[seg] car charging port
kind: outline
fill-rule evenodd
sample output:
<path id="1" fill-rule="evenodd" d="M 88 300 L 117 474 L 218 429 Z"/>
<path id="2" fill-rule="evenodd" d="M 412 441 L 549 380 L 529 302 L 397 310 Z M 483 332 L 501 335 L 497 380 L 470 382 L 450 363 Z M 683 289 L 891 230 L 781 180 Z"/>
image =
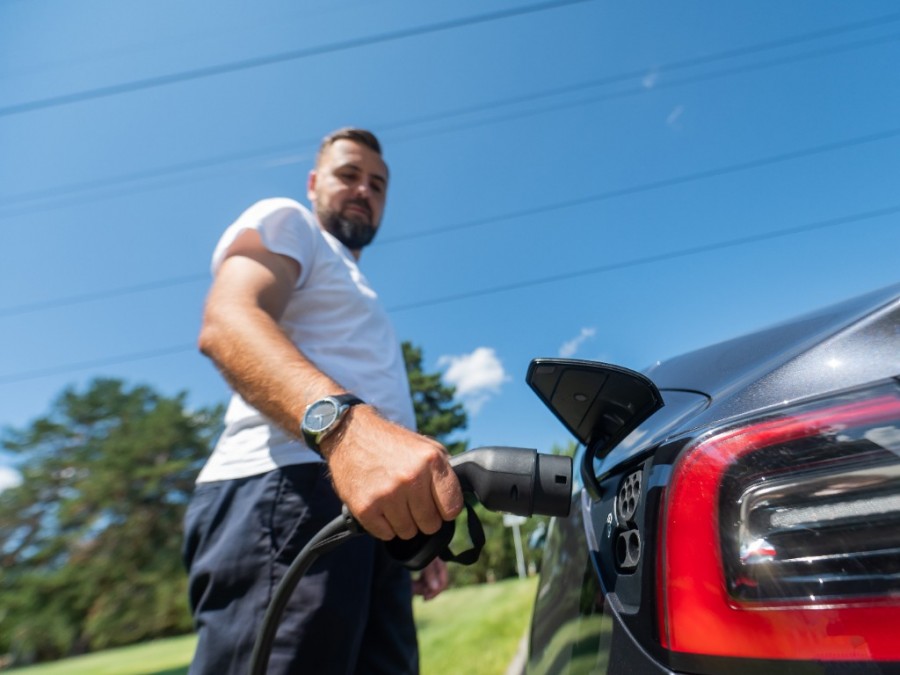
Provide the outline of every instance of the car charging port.
<path id="1" fill-rule="evenodd" d="M 627 475 L 620 485 L 615 501 L 615 512 L 618 532 L 614 544 L 614 555 L 617 567 L 621 572 L 633 572 L 637 567 L 640 559 L 642 548 L 642 538 L 637 526 L 637 512 L 641 502 L 642 488 L 642 468 Z"/>
<path id="2" fill-rule="evenodd" d="M 640 502 L 642 482 L 641 477 L 642 471 L 635 471 L 624 480 L 617 494 L 617 513 L 620 523 L 624 524 L 629 523 L 634 523 L 635 515 Z"/>
<path id="3" fill-rule="evenodd" d="M 635 529 L 631 529 L 620 533 L 617 538 L 615 550 L 616 554 L 616 561 L 620 569 L 626 571 L 630 571 L 636 568 L 640 558 L 641 552 L 641 539 L 639 531 Z"/>

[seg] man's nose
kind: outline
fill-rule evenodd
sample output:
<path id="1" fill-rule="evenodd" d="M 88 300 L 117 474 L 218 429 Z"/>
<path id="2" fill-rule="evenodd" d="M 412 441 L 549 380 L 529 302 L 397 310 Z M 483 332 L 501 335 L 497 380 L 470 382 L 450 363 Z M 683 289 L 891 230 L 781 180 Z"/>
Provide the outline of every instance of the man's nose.
<path id="1" fill-rule="evenodd" d="M 371 191 L 369 186 L 364 181 L 360 181 L 356 186 L 354 192 L 356 196 L 364 198 L 368 201 L 371 196 Z"/>

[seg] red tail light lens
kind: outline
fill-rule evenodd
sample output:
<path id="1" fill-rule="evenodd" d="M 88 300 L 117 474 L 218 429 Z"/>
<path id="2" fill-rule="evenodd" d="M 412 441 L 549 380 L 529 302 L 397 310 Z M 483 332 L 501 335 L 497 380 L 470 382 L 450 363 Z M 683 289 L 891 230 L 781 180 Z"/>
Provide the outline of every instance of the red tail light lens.
<path id="1" fill-rule="evenodd" d="M 895 638 L 900 621 L 900 394 L 894 385 L 793 409 L 787 414 L 717 434 L 686 449 L 674 467 L 664 504 L 660 589 L 662 597 L 660 616 L 663 643 L 676 652 L 751 658 L 837 660 L 900 660 L 900 642 Z"/>

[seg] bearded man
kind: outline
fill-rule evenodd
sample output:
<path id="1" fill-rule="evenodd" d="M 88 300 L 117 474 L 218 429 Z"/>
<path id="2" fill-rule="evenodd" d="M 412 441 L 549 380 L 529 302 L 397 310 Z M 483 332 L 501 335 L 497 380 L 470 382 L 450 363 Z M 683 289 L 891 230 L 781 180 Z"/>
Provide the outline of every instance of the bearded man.
<path id="1" fill-rule="evenodd" d="M 324 138 L 306 186 L 312 212 L 291 198 L 266 199 L 250 207 L 224 232 L 212 257 L 213 281 L 208 295 L 199 340 L 200 350 L 214 362 L 234 392 L 225 417 L 226 428 L 201 472 L 185 518 L 185 560 L 190 576 L 190 599 L 199 639 L 191 674 L 247 673 L 254 640 L 274 591 L 295 556 L 320 528 L 339 514 L 343 502 L 371 537 L 355 538 L 333 555 L 324 556 L 296 588 L 280 625 L 269 664 L 269 673 L 418 673 L 418 655 L 411 603 L 413 591 L 431 599 L 448 585 L 445 564 L 437 559 L 415 580 L 386 551 L 382 541 L 433 533 L 462 510 L 463 498 L 444 446 L 415 432 L 414 413 L 401 349 L 384 309 L 357 264 L 362 250 L 377 234 L 385 207 L 389 176 L 377 137 L 363 129 L 345 128 Z"/>

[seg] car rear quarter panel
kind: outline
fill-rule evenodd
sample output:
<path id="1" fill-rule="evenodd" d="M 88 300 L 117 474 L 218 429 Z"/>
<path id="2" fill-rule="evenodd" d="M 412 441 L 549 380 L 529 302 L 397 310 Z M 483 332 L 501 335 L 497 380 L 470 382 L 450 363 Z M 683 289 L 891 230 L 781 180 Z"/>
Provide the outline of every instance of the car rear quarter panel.
<path id="1" fill-rule="evenodd" d="M 555 521 L 548 537 L 532 625 L 528 673 L 654 673 L 669 672 L 664 660 L 647 653 L 645 645 L 659 657 L 659 645 L 653 638 L 654 614 L 653 561 L 646 563 L 647 555 L 655 554 L 653 541 L 647 542 L 641 566 L 630 575 L 618 575 L 609 560 L 609 546 L 602 541 L 613 508 L 609 494 L 629 471 L 641 466 L 648 467 L 647 485 L 661 492 L 678 446 L 670 442 L 672 438 L 686 438 L 744 416 L 773 411 L 784 405 L 900 375 L 900 285 L 857 298 L 765 330 L 658 364 L 646 372 L 661 390 L 667 404 L 601 460 L 583 466 L 602 478 L 603 494 L 593 500 L 576 498 L 570 518 Z M 655 515 L 643 516 L 644 525 L 655 524 Z M 665 459 L 658 450 L 664 446 L 669 452 Z"/>

